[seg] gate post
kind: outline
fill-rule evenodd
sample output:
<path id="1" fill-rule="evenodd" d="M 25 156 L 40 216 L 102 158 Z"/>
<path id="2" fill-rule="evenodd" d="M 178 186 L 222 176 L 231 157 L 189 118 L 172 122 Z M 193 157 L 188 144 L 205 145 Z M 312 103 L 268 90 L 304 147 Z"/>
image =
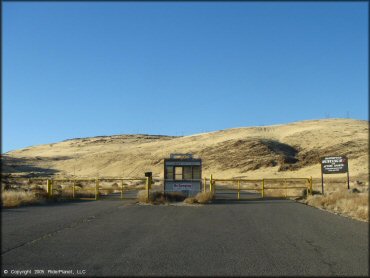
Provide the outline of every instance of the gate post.
<path id="1" fill-rule="evenodd" d="M 287 198 L 287 183 L 286 179 L 284 179 L 285 193 L 285 198 Z"/>
<path id="2" fill-rule="evenodd" d="M 121 199 L 123 199 L 123 178 L 121 181 Z"/>
<path id="3" fill-rule="evenodd" d="M 147 202 L 149 202 L 149 194 L 150 182 L 150 178 L 148 177 L 146 177 L 146 188 Z"/>
<path id="4" fill-rule="evenodd" d="M 52 189 L 51 180 L 49 179 L 47 179 L 47 185 L 46 183 L 47 191 L 47 196 L 50 198 L 52 195 Z"/>
<path id="5" fill-rule="evenodd" d="M 99 188 L 99 180 L 97 177 L 95 187 L 95 200 L 98 200 Z"/>
<path id="6" fill-rule="evenodd" d="M 238 181 L 238 194 L 237 197 L 238 195 L 238 200 L 240 200 L 240 178 Z"/>
<path id="7" fill-rule="evenodd" d="M 262 179 L 262 186 L 261 195 L 263 199 L 264 196 L 264 179 Z"/>
<path id="8" fill-rule="evenodd" d="M 72 189 L 72 198 L 75 199 L 75 186 L 76 182 L 74 179 Z"/>

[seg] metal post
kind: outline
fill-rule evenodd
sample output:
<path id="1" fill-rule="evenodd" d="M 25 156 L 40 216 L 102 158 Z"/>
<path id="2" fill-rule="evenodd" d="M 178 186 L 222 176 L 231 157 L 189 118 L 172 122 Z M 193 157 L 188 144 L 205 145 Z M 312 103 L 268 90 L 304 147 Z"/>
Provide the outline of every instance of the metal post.
<path id="1" fill-rule="evenodd" d="M 262 179 L 262 188 L 261 193 L 263 199 L 264 196 L 264 179 Z"/>
<path id="2" fill-rule="evenodd" d="M 74 179 L 72 189 L 72 198 L 75 199 L 75 186 L 76 182 Z"/>
<path id="3" fill-rule="evenodd" d="M 50 197 L 54 196 L 53 195 L 53 181 L 51 178 L 50 183 Z"/>
<path id="4" fill-rule="evenodd" d="M 240 200 L 240 180 L 238 180 L 238 200 Z"/>
<path id="5" fill-rule="evenodd" d="M 99 188 L 99 180 L 97 177 L 96 181 L 95 190 L 95 200 L 98 200 Z"/>
<path id="6" fill-rule="evenodd" d="M 284 179 L 285 192 L 285 196 L 287 199 L 287 186 L 286 179 Z"/>
<path id="7" fill-rule="evenodd" d="M 307 188 L 305 189 L 306 191 L 306 195 L 305 196 L 307 197 L 310 191 L 309 192 L 310 184 L 310 180 L 311 179 L 307 178 L 305 186 L 306 184 Z"/>
<path id="8" fill-rule="evenodd" d="M 46 183 L 46 189 L 47 195 L 49 198 L 49 181 L 47 178 Z"/>
<path id="9" fill-rule="evenodd" d="M 147 195 L 147 202 L 149 202 L 149 181 L 150 183 L 149 177 L 146 177 L 146 189 L 147 193 L 146 191 Z"/>
<path id="10" fill-rule="evenodd" d="M 123 180 L 121 180 L 121 199 L 123 199 Z"/>
<path id="11" fill-rule="evenodd" d="M 48 178 L 47 180 L 46 188 L 47 190 L 47 195 L 50 199 L 51 195 L 51 182 Z"/>

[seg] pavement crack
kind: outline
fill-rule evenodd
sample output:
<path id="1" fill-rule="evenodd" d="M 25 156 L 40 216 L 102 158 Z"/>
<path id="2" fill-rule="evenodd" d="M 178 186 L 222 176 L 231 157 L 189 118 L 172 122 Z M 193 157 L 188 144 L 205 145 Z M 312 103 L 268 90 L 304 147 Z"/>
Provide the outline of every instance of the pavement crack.
<path id="1" fill-rule="evenodd" d="M 318 254 L 318 256 L 321 258 L 322 262 L 323 263 L 328 266 L 329 270 L 331 275 L 335 275 L 336 274 L 333 268 L 334 268 L 335 263 L 330 262 L 326 260 L 324 255 L 321 251 L 321 250 L 320 246 L 314 244 L 313 241 L 307 240 L 304 241 Z"/>
<path id="2" fill-rule="evenodd" d="M 69 229 L 71 229 L 83 223 L 85 223 L 90 221 L 92 220 L 87 219 L 83 219 L 81 220 L 73 223 L 67 226 L 61 227 L 61 228 L 45 234 L 40 237 L 37 238 L 23 243 L 9 249 L 8 249 L 1 253 L 3 255 L 8 253 L 14 250 L 24 246 L 30 245 L 41 240 L 52 237 L 53 236 L 56 234 L 60 233 L 62 231 Z"/>
<path id="3" fill-rule="evenodd" d="M 72 229 L 82 224 L 95 220 L 99 219 L 98 216 L 111 213 L 114 210 L 107 210 L 109 211 L 104 211 L 97 214 L 88 216 L 83 218 L 68 225 L 66 225 L 56 230 L 47 233 L 35 239 L 27 241 L 18 245 L 13 247 L 6 250 L 1 253 L 2 256 L 6 254 L 19 248 L 33 244 L 41 240 L 43 240 L 51 237 L 63 231 L 70 229 Z"/>

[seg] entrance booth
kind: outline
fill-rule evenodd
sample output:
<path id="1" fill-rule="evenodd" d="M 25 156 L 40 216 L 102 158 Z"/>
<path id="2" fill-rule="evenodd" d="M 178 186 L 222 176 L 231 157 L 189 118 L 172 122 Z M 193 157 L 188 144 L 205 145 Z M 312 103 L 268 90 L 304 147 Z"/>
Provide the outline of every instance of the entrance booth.
<path id="1" fill-rule="evenodd" d="M 201 159 L 195 159 L 192 154 L 171 154 L 169 158 L 164 160 L 164 192 L 181 192 L 187 196 L 193 196 L 201 191 L 201 184 L 202 180 L 201 175 L 201 165 L 202 167 Z"/>

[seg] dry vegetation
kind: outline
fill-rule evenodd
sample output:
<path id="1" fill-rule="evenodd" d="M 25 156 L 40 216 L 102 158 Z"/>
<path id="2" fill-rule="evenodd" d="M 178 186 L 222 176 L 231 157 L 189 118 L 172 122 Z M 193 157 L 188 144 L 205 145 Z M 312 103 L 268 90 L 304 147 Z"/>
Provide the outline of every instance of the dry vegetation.
<path id="1" fill-rule="evenodd" d="M 184 200 L 185 203 L 190 204 L 204 204 L 209 203 L 213 200 L 214 196 L 213 192 L 200 192 L 194 197 L 189 197 Z"/>
<path id="2" fill-rule="evenodd" d="M 137 200 L 141 203 L 162 204 L 173 202 L 179 202 L 183 201 L 186 197 L 185 195 L 180 192 L 170 192 L 154 191 L 150 191 L 149 194 L 149 200 L 147 197 L 147 192 L 146 190 L 142 190 L 138 192 L 137 196 Z"/>
<path id="3" fill-rule="evenodd" d="M 214 196 L 212 192 L 202 192 L 198 193 L 195 197 L 187 197 L 183 194 L 179 192 L 171 192 L 153 191 L 149 192 L 149 200 L 147 197 L 147 190 L 143 190 L 138 192 L 137 199 L 139 203 L 163 204 L 167 203 L 178 202 L 184 202 L 188 204 L 192 204 L 196 203 L 203 204 L 208 203 L 212 200 Z"/>
<path id="4" fill-rule="evenodd" d="M 357 219 L 362 220 L 369 221 L 369 213 L 368 209 L 369 205 L 369 192 L 363 192 L 354 189 L 350 190 L 344 189 L 340 189 L 335 191 L 329 192 L 324 195 L 318 195 L 308 196 L 304 202 L 309 205 L 327 210 L 351 217 Z"/>
<path id="5" fill-rule="evenodd" d="M 212 200 L 214 196 L 213 192 L 202 192 L 198 193 L 195 197 L 196 202 L 199 203 L 203 204 L 208 203 Z"/>
<path id="6" fill-rule="evenodd" d="M 45 198 L 41 196 L 34 192 L 18 191 L 12 190 L 2 191 L 2 207 L 7 207 L 5 208 L 13 207 L 17 207 L 21 205 L 32 204 L 41 203 L 44 199 Z"/>

